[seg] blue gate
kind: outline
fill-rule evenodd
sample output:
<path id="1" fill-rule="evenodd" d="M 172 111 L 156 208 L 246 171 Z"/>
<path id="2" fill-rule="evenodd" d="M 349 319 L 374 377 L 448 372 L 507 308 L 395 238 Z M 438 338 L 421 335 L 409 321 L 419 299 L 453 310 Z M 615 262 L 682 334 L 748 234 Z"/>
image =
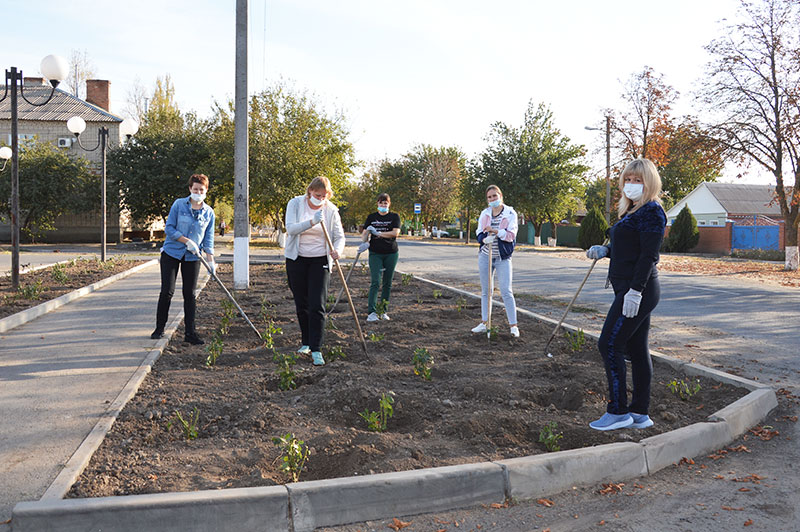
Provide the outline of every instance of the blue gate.
<path id="1" fill-rule="evenodd" d="M 757 221 L 753 216 L 753 225 L 743 225 L 735 224 L 732 228 L 732 249 L 750 249 L 779 250 L 779 225 L 756 225 Z"/>

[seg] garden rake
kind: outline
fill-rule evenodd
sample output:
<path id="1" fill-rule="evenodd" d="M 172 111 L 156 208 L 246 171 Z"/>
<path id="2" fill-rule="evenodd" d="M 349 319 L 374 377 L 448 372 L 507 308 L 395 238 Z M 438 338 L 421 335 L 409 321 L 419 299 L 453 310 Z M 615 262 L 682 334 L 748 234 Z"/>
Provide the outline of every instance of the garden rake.
<path id="1" fill-rule="evenodd" d="M 544 348 L 544 352 L 547 353 L 548 357 L 552 357 L 551 353 L 547 352 L 547 350 L 552 341 L 555 337 L 557 333 L 568 313 L 588 279 L 594 267 L 599 259 L 593 259 L 590 267 L 572 299 L 567 306 L 561 318 L 557 324 L 546 344 Z M 602 245 L 606 246 L 610 242 L 607 238 Z"/>
<path id="2" fill-rule="evenodd" d="M 368 361 L 370 360 L 364 335 L 361 328 L 358 318 L 346 280 L 339 263 L 338 259 L 333 259 L 342 282 L 343 288 L 347 296 L 352 315 L 354 319 L 359 337 L 361 341 L 364 353 Z M 320 223 L 329 249 L 334 251 L 334 248 L 329 235 L 323 219 Z"/>
<path id="3" fill-rule="evenodd" d="M 261 334 L 251 321 L 244 311 L 231 294 L 219 278 L 206 260 L 202 255 L 197 255 L 202 263 L 208 271 L 212 278 L 216 280 L 219 285 L 230 300 L 238 310 L 241 315 L 250 326 L 257 336 L 258 336 L 259 340 L 263 342 L 263 338 Z"/>
<path id="4" fill-rule="evenodd" d="M 355 268 L 358 262 L 361 252 L 359 251 L 356 256 L 345 278 L 345 283 L 349 280 L 350 276 Z M 326 314 L 326 316 L 332 314 L 335 309 L 341 297 L 344 292 L 344 284 L 339 292 L 339 293 L 334 303 L 330 309 Z"/>

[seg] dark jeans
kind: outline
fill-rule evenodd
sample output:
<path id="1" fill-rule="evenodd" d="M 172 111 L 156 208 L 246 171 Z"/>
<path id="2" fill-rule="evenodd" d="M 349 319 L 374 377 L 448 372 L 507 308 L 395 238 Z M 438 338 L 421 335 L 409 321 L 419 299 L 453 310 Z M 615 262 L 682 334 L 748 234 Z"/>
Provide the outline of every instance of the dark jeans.
<path id="1" fill-rule="evenodd" d="M 325 310 L 330 274 L 327 257 L 302 257 L 298 256 L 296 260 L 286 259 L 286 267 L 289 286 L 293 295 L 302 337 L 302 344 L 310 347 L 311 351 L 320 351 L 324 335 L 325 321 Z"/>
<path id="2" fill-rule="evenodd" d="M 393 276 L 399 256 L 399 252 L 387 254 L 374 253 L 370 252 L 369 257 L 369 264 L 371 276 L 371 282 L 368 294 L 368 313 L 372 313 L 376 311 L 377 298 L 379 289 L 381 284 L 381 270 L 383 269 L 382 277 L 383 283 L 381 293 L 381 301 L 388 303 L 391 291 Z M 384 312 L 389 310 L 384 306 Z"/>
<path id="3" fill-rule="evenodd" d="M 161 287 L 158 302 L 156 318 L 156 330 L 163 331 L 167 322 L 171 300 L 174 294 L 178 270 L 181 272 L 184 307 L 185 334 L 192 334 L 196 332 L 195 327 L 196 301 L 194 293 L 199 275 L 201 265 L 200 261 L 188 261 L 181 259 L 176 259 L 163 252 L 160 257 Z"/>
<path id="4" fill-rule="evenodd" d="M 622 414 L 630 412 L 647 415 L 649 409 L 652 362 L 649 350 L 649 342 L 650 314 L 660 300 L 660 284 L 657 277 L 652 277 L 643 292 L 638 314 L 633 318 L 627 318 L 622 315 L 623 298 L 630 288 L 628 280 L 612 280 L 615 297 L 605 321 L 598 345 L 603 358 L 609 387 L 607 412 L 614 414 Z M 633 390 L 631 404 L 627 405 L 626 369 L 625 358 L 630 359 Z"/>

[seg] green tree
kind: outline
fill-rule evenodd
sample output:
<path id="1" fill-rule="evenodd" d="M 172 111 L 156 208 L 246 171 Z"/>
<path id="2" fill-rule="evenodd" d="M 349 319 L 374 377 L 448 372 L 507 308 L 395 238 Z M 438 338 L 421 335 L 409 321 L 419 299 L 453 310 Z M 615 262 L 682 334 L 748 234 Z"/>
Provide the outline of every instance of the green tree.
<path id="1" fill-rule="evenodd" d="M 188 179 L 192 174 L 204 171 L 209 157 L 209 135 L 207 125 L 192 114 L 182 114 L 174 99 L 174 91 L 169 76 L 157 80 L 152 99 L 139 131 L 131 141 L 109 152 L 107 164 L 108 176 L 119 189 L 121 206 L 127 209 L 135 222 L 146 224 L 159 219 L 165 220 L 175 199 L 188 195 Z M 209 201 L 219 195 L 215 178 L 211 177 Z"/>
<path id="2" fill-rule="evenodd" d="M 55 228 L 54 222 L 60 215 L 84 213 L 98 208 L 100 203 L 100 182 L 92 173 L 88 163 L 84 158 L 72 159 L 48 142 L 33 141 L 20 144 L 19 169 L 19 179 L 20 231 L 32 240 Z M 10 179 L 11 169 L 9 164 L 0 175 L 0 198 L 5 198 L 0 204 L 0 213 L 10 220 Z"/>
<path id="3" fill-rule="evenodd" d="M 697 222 L 687 204 L 685 205 L 676 218 L 671 227 L 666 244 L 667 251 L 680 252 L 684 252 L 689 251 L 697 245 L 699 241 L 699 230 L 697 227 Z"/>
<path id="4" fill-rule="evenodd" d="M 595 206 L 590 209 L 588 213 L 581 223 L 578 234 L 578 243 L 581 248 L 587 249 L 593 245 L 598 245 L 603 243 L 606 238 L 606 232 L 609 227 L 602 212 L 599 207 Z"/>
<path id="5" fill-rule="evenodd" d="M 284 84 L 277 84 L 251 97 L 249 113 L 249 194 L 251 220 L 271 221 L 283 227 L 285 206 L 292 197 L 304 193 L 309 182 L 315 177 L 321 175 L 328 177 L 336 194 L 333 200 L 337 205 L 344 206 L 339 192 L 345 190 L 356 163 L 344 116 L 341 112 L 327 115 L 310 96 L 292 89 Z M 226 106 L 217 105 L 212 123 L 210 172 L 219 178 L 222 193 L 233 195 L 234 141 L 234 104 L 230 100 Z"/>
<path id="6" fill-rule="evenodd" d="M 679 126 L 670 129 L 668 133 L 668 148 L 664 163 L 659 169 L 663 187 L 665 207 L 668 208 L 682 199 L 703 182 L 715 182 L 720 176 L 725 163 L 722 146 L 705 131 L 694 121 L 686 118 Z"/>
<path id="7" fill-rule="evenodd" d="M 576 210 L 584 192 L 584 186 L 581 176 L 589 169 L 582 161 L 585 151 L 583 145 L 575 145 L 555 127 L 552 113 L 543 103 L 535 107 L 531 101 L 526 111 L 523 126 L 516 128 L 500 122 L 493 124 L 488 139 L 489 145 L 478 158 L 477 170 L 481 175 L 480 182 L 497 184 L 503 191 L 505 199 L 533 223 L 537 239 L 540 235 L 543 222 L 558 222 L 571 210 Z"/>

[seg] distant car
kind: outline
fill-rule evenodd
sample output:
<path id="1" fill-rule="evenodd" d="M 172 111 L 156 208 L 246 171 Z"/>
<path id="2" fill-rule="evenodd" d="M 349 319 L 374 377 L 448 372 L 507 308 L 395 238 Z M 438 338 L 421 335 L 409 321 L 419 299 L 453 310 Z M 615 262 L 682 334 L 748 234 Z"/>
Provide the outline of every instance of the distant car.
<path id="1" fill-rule="evenodd" d="M 445 230 L 441 230 L 436 227 L 433 227 L 431 232 L 434 237 L 441 238 L 445 238 L 449 237 L 449 233 Z"/>

